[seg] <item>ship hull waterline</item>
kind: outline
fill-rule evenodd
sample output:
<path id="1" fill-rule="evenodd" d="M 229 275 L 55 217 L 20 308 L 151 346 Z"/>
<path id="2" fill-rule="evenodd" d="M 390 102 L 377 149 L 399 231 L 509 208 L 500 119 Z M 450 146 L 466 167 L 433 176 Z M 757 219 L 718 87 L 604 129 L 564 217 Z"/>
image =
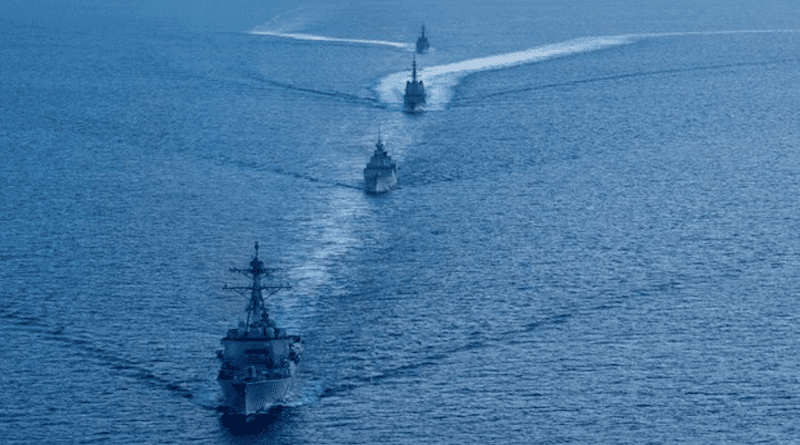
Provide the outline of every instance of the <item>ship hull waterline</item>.
<path id="1" fill-rule="evenodd" d="M 274 406 L 285 399 L 293 383 L 294 377 L 286 377 L 286 378 L 262 380 L 249 382 L 219 381 L 223 391 L 227 406 L 233 412 L 247 416 L 266 413 Z"/>
<path id="2" fill-rule="evenodd" d="M 372 194 L 380 194 L 388 192 L 392 190 L 396 185 L 398 181 L 396 175 L 392 175 L 388 176 L 380 176 L 366 181 L 366 189 L 367 193 Z"/>

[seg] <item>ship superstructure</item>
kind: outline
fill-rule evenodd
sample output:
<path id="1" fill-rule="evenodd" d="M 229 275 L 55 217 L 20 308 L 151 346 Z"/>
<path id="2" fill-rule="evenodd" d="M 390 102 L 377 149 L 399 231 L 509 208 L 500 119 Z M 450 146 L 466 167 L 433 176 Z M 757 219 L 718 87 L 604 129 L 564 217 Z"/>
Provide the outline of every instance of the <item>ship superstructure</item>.
<path id="1" fill-rule="evenodd" d="M 404 98 L 404 111 L 414 113 L 421 105 L 425 104 L 426 95 L 424 85 L 422 80 L 418 80 L 417 77 L 416 61 L 414 57 L 412 65 L 412 79 L 406 83 Z"/>
<path id="2" fill-rule="evenodd" d="M 273 319 L 269 318 L 264 299 L 264 291 L 270 296 L 287 286 L 264 286 L 260 280 L 271 275 L 275 270 L 266 268 L 263 262 L 258 259 L 258 243 L 256 243 L 254 256 L 247 269 L 232 268 L 232 272 L 240 273 L 252 280 L 250 286 L 232 287 L 224 287 L 249 296 L 246 322 L 240 322 L 238 329 L 230 329 L 221 342 L 224 349 L 217 354 L 222 362 L 221 368 L 217 379 L 223 391 L 226 404 L 229 412 L 246 416 L 265 413 L 272 407 L 285 398 L 294 381 L 303 347 L 302 339 L 296 335 L 289 335 L 284 328 L 277 327 Z"/>
<path id="3" fill-rule="evenodd" d="M 394 188 L 397 183 L 397 168 L 396 164 L 387 153 L 383 144 L 379 133 L 378 141 L 374 152 L 364 171 L 365 189 L 367 193 L 374 194 L 378 194 L 387 192 Z"/>
<path id="4" fill-rule="evenodd" d="M 422 25 L 421 34 L 418 38 L 416 44 L 416 52 L 421 54 L 427 51 L 430 46 L 427 38 L 425 34 L 425 27 L 424 22 Z"/>

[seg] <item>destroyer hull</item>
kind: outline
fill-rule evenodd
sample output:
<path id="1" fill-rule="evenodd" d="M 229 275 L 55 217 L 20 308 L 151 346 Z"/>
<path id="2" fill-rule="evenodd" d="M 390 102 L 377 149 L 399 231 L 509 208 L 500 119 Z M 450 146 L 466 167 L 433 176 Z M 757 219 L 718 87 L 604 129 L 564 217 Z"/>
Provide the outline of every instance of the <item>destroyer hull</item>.
<path id="1" fill-rule="evenodd" d="M 378 194 L 387 192 L 393 189 L 397 183 L 397 178 L 394 174 L 390 176 L 384 176 L 373 178 L 367 178 L 365 182 L 366 182 L 366 192 L 373 194 Z"/>
<path id="2" fill-rule="evenodd" d="M 294 378 L 288 376 L 287 378 L 263 380 L 248 382 L 219 381 L 222 388 L 227 405 L 232 410 L 239 414 L 250 415 L 264 413 L 277 404 L 286 397 L 292 385 Z"/>
<path id="3" fill-rule="evenodd" d="M 247 308 L 247 323 L 241 321 L 238 329 L 229 329 L 227 334 L 221 341 L 223 348 L 217 354 L 222 362 L 217 380 L 221 387 L 228 413 L 248 416 L 265 413 L 272 407 L 286 398 L 293 384 L 297 374 L 297 367 L 303 347 L 301 337 L 294 335 L 287 335 L 285 328 L 278 328 L 267 312 L 262 291 L 266 289 L 276 291 L 283 286 L 274 287 L 261 285 L 261 277 L 269 277 L 272 270 L 265 267 L 264 263 L 258 259 L 258 243 L 256 243 L 254 256 L 247 269 L 231 268 L 231 272 L 242 273 L 253 281 L 251 286 L 227 288 L 233 290 L 251 290 L 250 302 Z"/>
<path id="4" fill-rule="evenodd" d="M 424 94 L 415 94 L 411 95 L 407 94 L 404 98 L 404 111 L 408 113 L 412 113 L 421 111 L 421 107 L 426 103 Z"/>

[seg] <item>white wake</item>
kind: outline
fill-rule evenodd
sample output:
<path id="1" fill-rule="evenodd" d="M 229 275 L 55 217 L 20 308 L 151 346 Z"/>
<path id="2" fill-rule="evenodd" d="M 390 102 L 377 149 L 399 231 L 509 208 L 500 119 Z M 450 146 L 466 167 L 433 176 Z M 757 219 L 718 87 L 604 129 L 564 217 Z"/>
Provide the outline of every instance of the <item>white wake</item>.
<path id="1" fill-rule="evenodd" d="M 795 33 L 800 31 L 795 29 L 782 30 L 754 30 L 647 33 L 579 38 L 563 42 L 540 46 L 521 51 L 473 59 L 449 64 L 423 68 L 418 71 L 418 77 L 424 82 L 426 90 L 426 110 L 443 110 L 451 99 L 454 87 L 458 85 L 463 77 L 473 73 L 500 69 L 605 49 L 630 44 L 642 39 L 653 38 L 731 34 L 786 33 Z M 414 50 L 414 44 L 390 41 L 339 38 L 299 33 L 287 33 L 255 28 L 250 34 L 309 41 L 348 43 L 352 44 L 391 47 L 410 51 Z M 406 81 L 410 79 L 410 69 L 384 76 L 373 89 L 381 102 L 392 105 L 402 104 Z"/>
<path id="2" fill-rule="evenodd" d="M 531 48 L 527 50 L 468 60 L 445 65 L 424 68 L 418 71 L 418 77 L 424 82 L 426 90 L 426 109 L 431 110 L 443 109 L 451 98 L 453 89 L 463 77 L 476 72 L 500 69 L 562 57 L 599 50 L 632 43 L 637 39 L 633 36 L 613 36 L 603 37 L 582 38 Z M 380 100 L 386 104 L 402 104 L 406 80 L 410 78 L 410 72 L 404 71 L 383 77 L 374 88 Z"/>
<path id="3" fill-rule="evenodd" d="M 418 77 L 423 80 L 426 90 L 426 110 L 442 110 L 451 99 L 454 87 L 466 76 L 476 72 L 493 70 L 544 61 L 550 59 L 601 50 L 623 45 L 631 44 L 639 40 L 650 38 L 736 34 L 796 33 L 800 30 L 790 29 L 781 30 L 754 30 L 647 33 L 581 38 L 532 48 L 527 50 L 468 60 L 450 64 L 424 68 L 418 72 Z M 410 80 L 410 72 L 404 71 L 383 77 L 374 88 L 380 101 L 389 104 L 402 104 L 406 80 Z"/>
<path id="4" fill-rule="evenodd" d="M 262 30 L 249 30 L 249 34 L 269 36 L 299 40 L 344 43 L 364 45 L 375 46 L 385 46 L 409 50 L 414 50 L 414 44 L 379 40 L 351 39 L 330 37 L 299 33 L 286 33 Z"/>

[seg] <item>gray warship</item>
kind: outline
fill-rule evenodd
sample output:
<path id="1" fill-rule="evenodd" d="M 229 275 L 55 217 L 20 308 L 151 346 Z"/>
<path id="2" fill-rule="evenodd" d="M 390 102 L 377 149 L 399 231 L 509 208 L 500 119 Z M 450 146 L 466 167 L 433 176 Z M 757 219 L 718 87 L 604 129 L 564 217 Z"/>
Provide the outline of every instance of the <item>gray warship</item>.
<path id="1" fill-rule="evenodd" d="M 412 80 L 407 82 L 404 97 L 404 111 L 413 113 L 420 105 L 425 104 L 426 93 L 422 80 L 417 80 L 416 62 L 414 57 L 412 65 Z"/>
<path id="2" fill-rule="evenodd" d="M 390 191 L 397 183 L 397 166 L 385 150 L 379 133 L 378 141 L 376 144 L 376 148 L 369 162 L 364 170 L 365 189 L 368 194 L 378 194 Z"/>
<path id="3" fill-rule="evenodd" d="M 253 281 L 249 286 L 235 287 L 224 287 L 249 296 L 246 322 L 240 322 L 238 329 L 230 329 L 221 341 L 223 349 L 217 353 L 222 363 L 217 380 L 223 390 L 227 413 L 248 416 L 266 413 L 285 398 L 295 380 L 303 345 L 300 336 L 287 334 L 286 329 L 278 328 L 267 312 L 262 291 L 267 291 L 269 297 L 287 286 L 266 286 L 261 284 L 261 279 L 270 276 L 276 269 L 267 269 L 262 261 L 258 259 L 258 243 L 256 243 L 254 256 L 247 269 L 232 268 L 231 272 L 241 273 Z"/>
<path id="4" fill-rule="evenodd" d="M 421 54 L 427 51 L 430 46 L 427 38 L 425 35 L 425 26 L 423 22 L 420 36 L 417 40 L 416 45 L 416 52 Z"/>

